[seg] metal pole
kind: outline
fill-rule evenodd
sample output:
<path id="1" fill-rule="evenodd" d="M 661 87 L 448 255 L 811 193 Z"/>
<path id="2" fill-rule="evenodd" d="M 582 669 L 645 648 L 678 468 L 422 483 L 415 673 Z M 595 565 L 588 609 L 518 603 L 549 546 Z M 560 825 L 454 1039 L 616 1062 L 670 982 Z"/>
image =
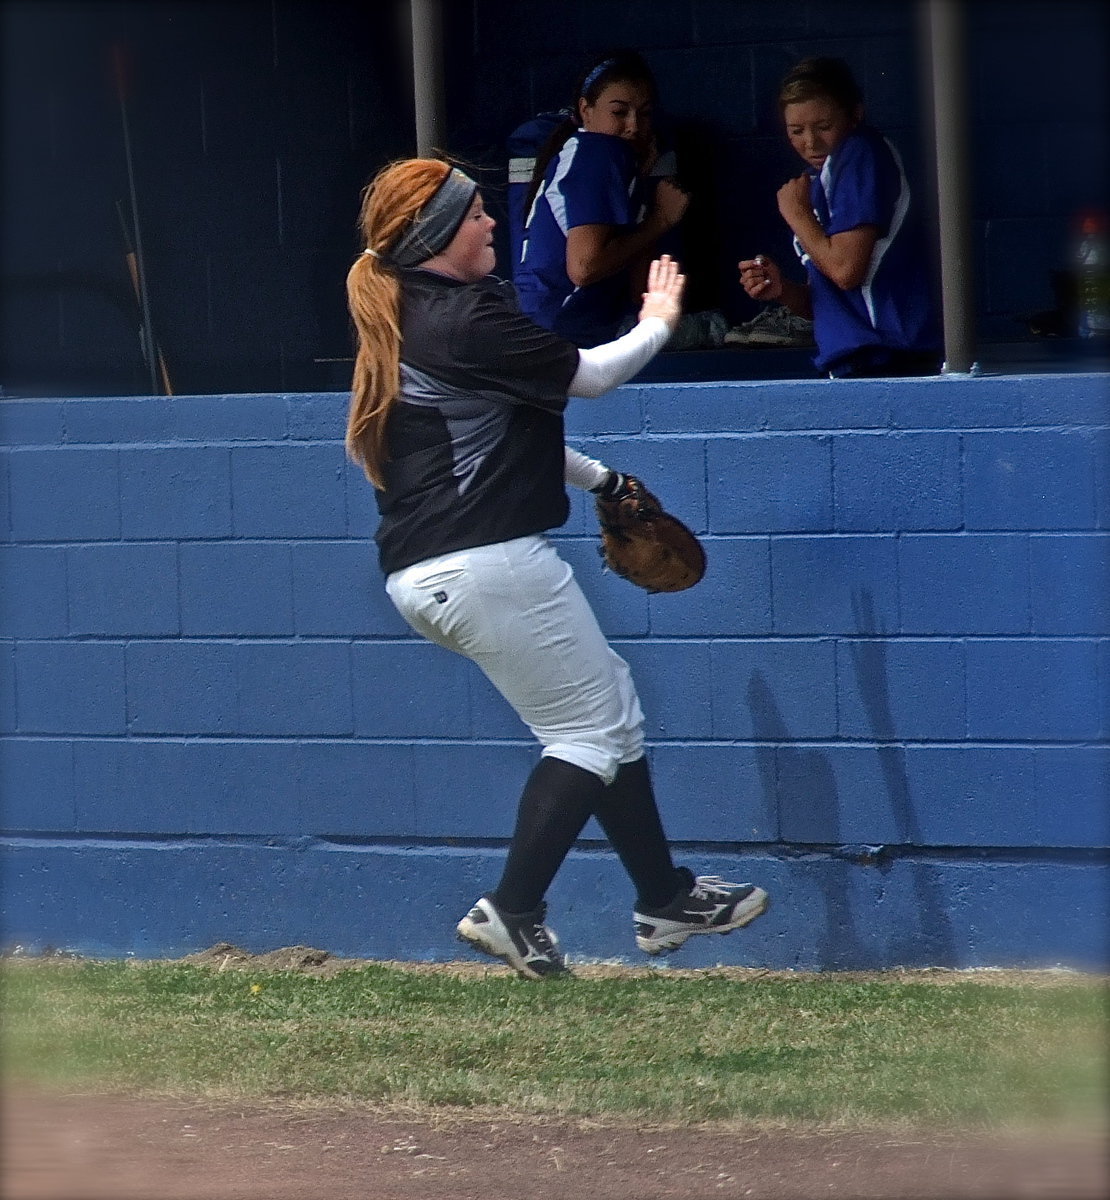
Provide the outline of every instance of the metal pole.
<path id="1" fill-rule="evenodd" d="M 963 0 L 928 0 L 928 28 L 936 154 L 939 239 L 940 243 L 942 307 L 944 331 L 945 373 L 968 373 L 975 367 L 975 333 L 970 224 L 970 191 L 965 16 Z"/>
<path id="2" fill-rule="evenodd" d="M 445 124 L 442 47 L 442 14 L 439 0 L 410 0 L 411 11 L 416 143 L 418 157 L 431 157 L 443 149 Z"/>

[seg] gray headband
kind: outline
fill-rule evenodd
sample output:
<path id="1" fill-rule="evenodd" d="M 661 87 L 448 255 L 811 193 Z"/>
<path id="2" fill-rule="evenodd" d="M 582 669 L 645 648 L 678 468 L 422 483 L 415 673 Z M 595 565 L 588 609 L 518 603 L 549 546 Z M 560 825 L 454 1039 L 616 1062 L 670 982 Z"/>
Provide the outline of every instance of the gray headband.
<path id="1" fill-rule="evenodd" d="M 411 267 L 437 255 L 447 247 L 457 233 L 478 189 L 477 183 L 457 168 L 452 168 L 430 200 L 420 209 L 411 225 L 395 244 L 384 252 L 384 258 L 397 267 Z"/>

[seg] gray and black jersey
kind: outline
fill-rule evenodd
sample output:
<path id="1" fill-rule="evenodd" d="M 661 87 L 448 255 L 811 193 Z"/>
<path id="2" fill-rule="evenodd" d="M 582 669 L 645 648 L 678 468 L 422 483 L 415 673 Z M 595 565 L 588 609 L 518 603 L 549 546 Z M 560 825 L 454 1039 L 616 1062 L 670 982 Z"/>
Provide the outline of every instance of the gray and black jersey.
<path id="1" fill-rule="evenodd" d="M 570 511 L 565 489 L 563 416 L 569 384 L 579 366 L 577 347 L 540 327 L 520 313 L 512 284 L 492 277 L 471 285 L 430 271 L 415 269 L 401 271 L 401 387 L 386 426 L 385 488 L 376 493 L 381 520 L 376 536 L 381 566 L 386 575 L 431 557 L 456 550 L 502 542 L 562 526 Z"/>

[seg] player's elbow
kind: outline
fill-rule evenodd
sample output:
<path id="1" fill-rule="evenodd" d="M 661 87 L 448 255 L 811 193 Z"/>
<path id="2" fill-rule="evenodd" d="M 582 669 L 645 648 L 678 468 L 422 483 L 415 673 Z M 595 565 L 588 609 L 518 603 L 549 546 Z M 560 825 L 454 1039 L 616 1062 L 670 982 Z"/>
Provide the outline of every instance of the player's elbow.
<path id="1" fill-rule="evenodd" d="M 568 277 L 575 287 L 585 287 L 596 282 L 602 277 L 595 264 L 591 259 L 577 257 L 572 259 L 568 257 L 566 268 Z"/>
<path id="2" fill-rule="evenodd" d="M 863 283 L 867 275 L 866 264 L 862 266 L 852 263 L 834 265 L 828 273 L 831 280 L 840 290 L 849 291 L 859 288 Z"/>

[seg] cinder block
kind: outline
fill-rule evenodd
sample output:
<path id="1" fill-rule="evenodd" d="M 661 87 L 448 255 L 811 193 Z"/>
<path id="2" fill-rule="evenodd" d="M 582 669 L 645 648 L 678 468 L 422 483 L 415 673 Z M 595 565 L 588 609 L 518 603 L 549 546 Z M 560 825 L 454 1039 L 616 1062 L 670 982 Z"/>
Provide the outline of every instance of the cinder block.
<path id="1" fill-rule="evenodd" d="M 0 733 L 10 733 L 15 731 L 17 719 L 15 683 L 15 641 L 0 641 Z"/>
<path id="2" fill-rule="evenodd" d="M 23 638 L 46 638 L 66 636 L 68 629 L 65 550 L 60 548 L 23 546 L 0 546 L 0 631 L 4 636 Z"/>
<path id="3" fill-rule="evenodd" d="M 457 744 L 430 742 L 414 745 L 414 790 L 416 810 L 416 835 L 422 838 L 509 839 L 513 832 L 520 795 L 530 772 L 541 756 L 534 746 L 506 744 L 470 743 Z M 497 882 L 492 875 L 481 889 L 486 890 Z"/>
<path id="4" fill-rule="evenodd" d="M 129 539 L 164 538 L 217 538 L 230 536 L 231 530 L 230 452 L 226 447 L 211 446 L 128 447 L 120 451 L 121 528 L 123 537 Z"/>
<path id="5" fill-rule="evenodd" d="M 182 544 L 179 549 L 181 588 L 181 630 L 187 636 L 239 635 L 270 636 L 290 635 L 294 631 L 291 553 L 289 545 L 238 540 L 227 542 L 199 542 Z"/>
<path id="6" fill-rule="evenodd" d="M 410 743 L 377 743 L 345 740 L 340 742 L 324 741 L 300 741 L 295 748 L 295 786 L 301 833 L 322 837 L 371 838 L 414 837 L 416 826 L 414 775 L 418 747 Z"/>
<path id="7" fill-rule="evenodd" d="M 530 744 L 533 740 L 533 735 L 528 727 L 520 718 L 509 703 L 497 690 L 481 670 L 476 667 L 466 673 L 469 700 L 470 726 L 475 736 L 491 740 L 520 740 Z"/>
<path id="8" fill-rule="evenodd" d="M 961 375 L 950 375 L 903 381 L 892 397 L 891 423 L 894 428 L 916 430 L 966 429 L 984 427 L 994 428 L 1012 426 L 1017 419 L 1020 405 L 1015 398 L 1015 390 L 1022 382 L 1015 376 L 1002 377 Z"/>
<path id="9" fill-rule="evenodd" d="M 742 437 L 712 438 L 707 442 L 707 467 L 709 483 L 709 528 L 715 533 L 803 532 L 831 530 L 833 517 L 832 439 L 827 436 L 803 435 L 757 434 Z"/>
<path id="10" fill-rule="evenodd" d="M 1110 848 L 1110 748 L 1104 746 L 1039 747 L 1034 751 L 1036 771 L 1037 841 L 1038 846 L 1065 847 Z"/>
<path id="11" fill-rule="evenodd" d="M 644 732 L 648 739 L 708 738 L 712 736 L 710 643 L 702 641 L 652 641 L 619 641 L 612 647 L 629 665 L 645 716 Z"/>
<path id="12" fill-rule="evenodd" d="M 566 490 L 570 506 L 570 511 L 567 521 L 557 531 L 553 531 L 555 536 L 597 536 L 598 523 L 594 496 L 576 487 L 567 486 Z"/>
<path id="13" fill-rule="evenodd" d="M 1080 425 L 1105 426 L 1110 413 L 1105 372 L 1091 372 L 1048 375 L 1009 376 L 996 381 L 1012 394 L 1016 392 L 1020 399 L 1021 423 L 1027 426 Z"/>
<path id="14" fill-rule="evenodd" d="M 74 799 L 73 744 L 68 738 L 5 738 L 0 744 L 0 824 L 6 834 L 24 834 L 69 831 L 76 829 Z"/>
<path id="15" fill-rule="evenodd" d="M 1104 739 L 1110 736 L 1110 638 L 1098 642 L 1096 653 L 1099 687 L 1098 705 L 1101 733 Z"/>
<path id="16" fill-rule="evenodd" d="M 186 742 L 185 765 L 192 776 L 206 781 L 197 818 L 199 830 L 208 834 L 289 837 L 299 834 L 301 828 L 296 777 L 298 747 L 294 742 L 210 739 Z"/>
<path id="17" fill-rule="evenodd" d="M 64 406 L 65 439 L 68 444 L 83 443 L 98 443 L 109 445 L 138 442 L 164 442 L 174 437 L 174 398 L 144 395 L 140 397 L 100 397 L 67 399 Z"/>
<path id="18" fill-rule="evenodd" d="M 1037 431 L 967 433 L 964 437 L 964 501 L 965 523 L 968 529 L 1026 530 L 1093 529 L 1095 517 L 1094 440 L 1086 431 Z"/>
<path id="19" fill-rule="evenodd" d="M 1094 451 L 1094 462 L 1096 497 L 1096 528 L 1103 530 L 1110 529 L 1110 435 L 1104 430 L 1097 430 L 1092 435 Z"/>
<path id="20" fill-rule="evenodd" d="M 638 476 L 657 497 L 666 509 L 682 519 L 692 529 L 701 533 L 707 526 L 705 455 L 706 442 L 700 437 L 612 439 L 601 442 L 585 442 L 583 452 L 602 461 L 610 468 Z"/>
<path id="21" fill-rule="evenodd" d="M 242 395 L 204 395 L 175 397 L 174 408 L 176 423 L 176 435 L 179 440 L 207 442 L 283 440 L 287 432 L 286 396 L 271 394 L 246 394 Z"/>
<path id="22" fill-rule="evenodd" d="M 117 739 L 78 740 L 74 745 L 76 826 L 82 833 L 118 837 L 137 834 L 179 835 L 199 832 L 206 828 L 203 817 L 208 805 L 207 793 L 218 777 L 189 770 L 185 742 L 123 738 Z"/>
<path id="23" fill-rule="evenodd" d="M 802 742 L 777 746 L 779 837 L 781 842 L 837 846 L 845 844 L 884 845 L 917 844 L 915 814 L 906 775 L 904 753 L 899 747 L 860 746 L 831 743 L 808 744 Z"/>
<path id="24" fill-rule="evenodd" d="M 236 671 L 237 647 L 231 642 L 183 641 L 133 642 L 127 646 L 127 693 L 128 727 L 132 734 L 196 735 L 230 733 L 236 730 L 238 723 L 238 700 Z"/>
<path id="25" fill-rule="evenodd" d="M 712 671 L 712 736 L 719 739 L 753 739 L 769 741 L 835 736 L 837 723 L 835 642 L 829 640 L 752 640 L 731 642 L 717 641 L 710 644 Z"/>
<path id="26" fill-rule="evenodd" d="M 1085 740 L 1099 735 L 1097 643 L 1090 640 L 1055 639 L 1051 640 L 1008 639 L 979 641 L 971 640 L 966 643 L 968 735 L 973 738 L 1028 740 Z"/>
<path id="27" fill-rule="evenodd" d="M 762 381 L 757 384 L 746 382 L 724 383 L 654 384 L 641 386 L 645 431 L 650 434 L 685 433 L 691 430 L 731 433 L 762 430 L 768 428 L 770 403 L 768 385 Z"/>
<path id="28" fill-rule="evenodd" d="M 65 431 L 63 402 L 55 399 L 36 399 L 4 398 L 0 406 L 0 443 L 9 446 L 27 445 L 48 446 L 60 445 L 64 441 Z"/>
<path id="29" fill-rule="evenodd" d="M 292 395 L 286 398 L 288 434 L 291 439 L 343 442 L 346 435 L 347 411 L 350 399 L 349 393 L 311 393 Z"/>
<path id="30" fill-rule="evenodd" d="M 16 646 L 16 674 L 18 729 L 22 732 L 72 734 L 121 734 L 125 732 L 124 647 L 119 644 L 92 642 L 54 642 L 22 642 Z"/>
<path id="31" fill-rule="evenodd" d="M 942 635 L 1028 633 L 1030 614 L 1028 558 L 1028 540 L 1024 535 L 912 534 L 899 539 L 899 588 L 902 632 L 909 634 Z"/>
<path id="32" fill-rule="evenodd" d="M 70 547 L 67 552 L 70 633 L 77 635 L 158 636 L 176 635 L 179 631 L 177 546 L 170 543 L 118 543 Z"/>
<path id="33" fill-rule="evenodd" d="M 608 570 L 599 554 L 600 539 L 596 533 L 589 537 L 574 539 L 561 537 L 553 539 L 560 557 L 571 566 L 579 586 L 589 602 L 603 632 L 609 637 L 627 637 L 647 634 L 649 627 L 648 595 L 626 580 Z"/>
<path id="34" fill-rule="evenodd" d="M 836 502 L 836 526 L 839 530 L 866 532 L 958 529 L 962 522 L 960 498 L 960 440 L 958 434 L 944 433 L 905 434 L 901 433 L 867 434 L 843 434 L 833 439 L 832 461 Z"/>
<path id="35" fill-rule="evenodd" d="M 11 540 L 10 510 L 10 452 L 0 444 L 0 541 L 7 542 Z"/>
<path id="36" fill-rule="evenodd" d="M 402 637 L 412 632 L 387 597 L 374 546 L 362 541 L 296 543 L 291 547 L 293 590 L 294 629 L 298 635 L 333 635 L 345 637 L 383 636 Z"/>
<path id="37" fill-rule="evenodd" d="M 351 653 L 355 734 L 360 737 L 391 738 L 467 737 L 471 736 L 468 695 L 468 673 L 478 669 L 469 661 L 438 646 L 421 641 L 409 644 L 393 643 L 363 643 L 351 645 Z"/>
<path id="38" fill-rule="evenodd" d="M 344 488 L 347 517 L 347 536 L 363 539 L 373 538 L 380 521 L 375 499 L 375 490 L 360 467 L 348 460 L 344 469 Z"/>
<path id="39" fill-rule="evenodd" d="M 1030 560 L 1032 632 L 1040 634 L 1110 634 L 1110 534 L 1076 535 L 1033 535 L 1030 539 Z"/>
<path id="40" fill-rule="evenodd" d="M 346 468 L 341 445 L 233 446 L 231 453 L 233 528 L 236 536 L 251 538 L 289 538 L 340 537 L 348 533 L 345 506 Z"/>
<path id="41" fill-rule="evenodd" d="M 17 541 L 75 541 L 119 538 L 120 534 L 118 452 L 113 449 L 87 449 L 53 448 L 13 451 L 10 458 L 11 522 L 13 539 Z"/>
<path id="42" fill-rule="evenodd" d="M 690 746 L 665 745 L 654 747 L 651 753 L 655 791 L 667 838 L 675 842 L 722 843 L 774 842 L 777 837 L 777 805 L 775 792 L 774 749 L 739 745 L 731 746 L 712 745 Z"/>
<path id="43" fill-rule="evenodd" d="M 890 424 L 890 409 L 899 385 L 889 380 L 793 380 L 777 382 L 765 386 L 772 388 L 770 400 L 770 428 L 783 431 L 813 429 L 826 430 L 887 428 Z"/>
<path id="44" fill-rule="evenodd" d="M 708 563 L 705 577 L 694 588 L 678 593 L 663 593 L 648 596 L 651 636 L 743 636 L 768 633 L 771 628 L 771 563 L 768 537 L 703 538 Z"/>
<path id="45" fill-rule="evenodd" d="M 251 642 L 237 646 L 239 701 L 238 732 L 245 734 L 296 736 L 343 735 L 353 731 L 350 653 L 347 643 L 323 641 L 298 641 L 273 643 Z"/>
<path id="46" fill-rule="evenodd" d="M 935 640 L 852 639 L 837 643 L 839 736 L 882 741 L 927 740 L 960 740 L 966 735 L 965 662 L 963 642 Z"/>
<path id="47" fill-rule="evenodd" d="M 977 872 L 970 863 L 948 866 L 952 881 L 948 891 L 952 898 L 951 926 L 962 933 L 966 946 L 964 961 L 970 967 L 1006 964 L 1018 969 L 1055 968 L 1104 973 L 1110 955 L 1106 931 L 1109 926 L 1105 866 L 1093 863 L 985 862 Z M 1053 896 L 1052 904 L 1029 904 L 1029 897 Z M 1013 913 L 1022 913 L 1022 919 L 1015 922 Z"/>
<path id="48" fill-rule="evenodd" d="M 885 632 L 898 628 L 897 538 L 876 534 L 872 536 L 773 536 L 770 550 L 775 632 L 781 634 L 813 635 Z"/>
<path id="49" fill-rule="evenodd" d="M 1037 846 L 1039 837 L 1036 792 L 1036 751 L 1027 747 L 965 746 L 961 747 L 908 747 L 905 752 L 906 770 L 918 825 L 916 843 L 924 846 L 1003 847 Z"/>
<path id="50" fill-rule="evenodd" d="M 642 411 L 641 388 L 635 385 L 626 385 L 595 399 L 571 396 L 564 414 L 565 431 L 568 437 L 587 437 L 612 434 L 638 434 L 642 428 Z"/>

